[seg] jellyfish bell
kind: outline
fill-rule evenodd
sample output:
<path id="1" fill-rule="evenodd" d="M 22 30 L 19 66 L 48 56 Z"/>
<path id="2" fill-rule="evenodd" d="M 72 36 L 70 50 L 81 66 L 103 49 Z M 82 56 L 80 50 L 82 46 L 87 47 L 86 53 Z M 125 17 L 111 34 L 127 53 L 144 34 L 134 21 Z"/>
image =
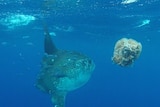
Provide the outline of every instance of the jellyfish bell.
<path id="1" fill-rule="evenodd" d="M 115 45 L 113 54 L 112 61 L 118 65 L 123 66 L 131 66 L 134 62 L 140 55 L 142 50 L 142 46 L 141 43 L 136 41 L 137 40 L 131 39 L 123 38 L 119 40 L 118 40 Z"/>

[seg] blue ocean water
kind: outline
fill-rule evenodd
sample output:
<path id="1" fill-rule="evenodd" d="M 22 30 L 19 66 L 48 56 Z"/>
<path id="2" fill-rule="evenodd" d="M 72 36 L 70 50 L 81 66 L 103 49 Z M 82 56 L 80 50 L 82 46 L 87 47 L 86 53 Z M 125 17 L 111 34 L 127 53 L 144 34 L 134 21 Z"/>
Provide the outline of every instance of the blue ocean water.
<path id="1" fill-rule="evenodd" d="M 53 39 L 58 48 L 70 50 L 75 50 L 84 53 L 93 59 L 96 65 L 96 67 L 88 83 L 75 91 L 69 92 L 66 98 L 66 107 L 160 107 L 160 65 L 159 67 L 160 53 L 159 47 L 160 45 L 160 13 L 159 9 L 160 4 L 160 0 L 139 0 L 132 3 L 123 4 L 121 0 L 70 0 L 66 1 L 46 0 L 47 1 L 39 0 L 0 0 L 0 5 L 1 9 L 0 16 L 0 50 L 0 73 L 0 107 L 53 107 L 49 95 L 42 92 L 34 86 L 37 78 L 37 74 L 40 72 L 41 66 L 41 61 L 44 54 L 43 45 L 44 37 L 43 22 L 46 22 L 50 32 L 53 34 Z M 114 46 L 116 41 L 124 37 L 128 38 L 132 38 L 142 43 L 143 48 L 140 56 L 131 67 L 121 67 L 113 63 L 111 59 L 113 55 Z M 31 20 L 27 23 L 20 20 L 18 23 L 14 24 L 10 22 L 10 16 L 14 16 L 18 14 L 34 16 L 36 20 Z M 8 21 L 4 20 L 9 17 Z M 148 23 L 143 23 L 148 20 Z"/>

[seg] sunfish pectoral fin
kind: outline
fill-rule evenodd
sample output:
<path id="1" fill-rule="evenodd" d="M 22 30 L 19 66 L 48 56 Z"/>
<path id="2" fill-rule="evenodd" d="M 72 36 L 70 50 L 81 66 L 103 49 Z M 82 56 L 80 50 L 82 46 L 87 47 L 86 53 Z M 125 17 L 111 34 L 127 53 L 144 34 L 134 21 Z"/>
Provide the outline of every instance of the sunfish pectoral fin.
<path id="1" fill-rule="evenodd" d="M 54 54 L 57 50 L 57 49 L 53 42 L 48 30 L 47 25 L 44 24 L 44 37 L 45 35 L 44 44 L 44 49 L 45 53 L 50 54 L 48 55 Z"/>
<path id="2" fill-rule="evenodd" d="M 67 93 L 65 92 L 57 92 L 53 94 L 51 99 L 52 103 L 56 106 L 53 107 L 65 107 L 65 98 Z"/>

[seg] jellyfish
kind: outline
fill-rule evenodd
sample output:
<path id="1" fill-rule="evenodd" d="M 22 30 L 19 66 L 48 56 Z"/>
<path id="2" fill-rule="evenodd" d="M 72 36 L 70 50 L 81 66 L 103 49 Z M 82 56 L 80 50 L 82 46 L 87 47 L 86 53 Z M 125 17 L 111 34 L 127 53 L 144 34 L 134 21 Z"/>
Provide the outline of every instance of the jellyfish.
<path id="1" fill-rule="evenodd" d="M 138 42 L 135 40 L 133 39 L 123 38 L 119 40 L 118 40 L 115 45 L 113 54 L 112 61 L 116 64 L 124 67 L 127 66 L 131 66 L 140 55 L 142 50 L 142 46 L 140 42 Z"/>

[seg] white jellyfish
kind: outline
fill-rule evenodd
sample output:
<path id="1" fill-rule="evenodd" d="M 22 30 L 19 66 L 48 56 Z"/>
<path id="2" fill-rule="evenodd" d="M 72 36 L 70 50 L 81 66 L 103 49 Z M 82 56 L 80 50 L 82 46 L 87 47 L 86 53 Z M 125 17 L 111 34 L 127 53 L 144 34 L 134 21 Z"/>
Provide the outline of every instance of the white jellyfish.
<path id="1" fill-rule="evenodd" d="M 123 39 L 118 40 L 115 45 L 114 49 L 113 58 L 112 56 L 112 61 L 118 65 L 123 66 L 129 66 L 133 64 L 134 62 L 139 56 L 142 50 L 142 46 L 141 43 L 140 43 L 133 39 L 121 38 Z"/>

